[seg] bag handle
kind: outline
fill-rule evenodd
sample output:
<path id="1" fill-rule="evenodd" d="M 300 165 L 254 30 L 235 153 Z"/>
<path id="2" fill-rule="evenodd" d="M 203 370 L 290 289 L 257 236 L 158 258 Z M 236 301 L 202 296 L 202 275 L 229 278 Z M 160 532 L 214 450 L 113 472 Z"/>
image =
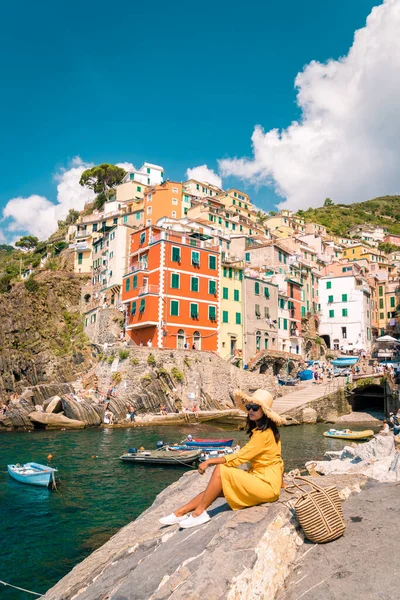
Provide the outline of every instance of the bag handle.
<path id="1" fill-rule="evenodd" d="M 292 487 L 296 487 L 303 493 L 309 494 L 311 492 L 304 492 L 301 486 L 297 484 L 295 480 L 300 480 L 309 485 L 316 490 L 324 494 L 325 497 L 328 501 L 339 519 L 343 520 L 335 504 L 328 494 L 325 489 L 310 481 L 302 477 L 298 476 L 294 476 L 292 479 Z M 327 529 L 331 532 L 331 528 L 326 520 L 325 516 L 321 510 L 321 509 L 315 502 L 311 495 L 311 499 L 315 507 L 318 511 L 324 522 Z M 294 493 L 293 491 L 288 493 Z"/>

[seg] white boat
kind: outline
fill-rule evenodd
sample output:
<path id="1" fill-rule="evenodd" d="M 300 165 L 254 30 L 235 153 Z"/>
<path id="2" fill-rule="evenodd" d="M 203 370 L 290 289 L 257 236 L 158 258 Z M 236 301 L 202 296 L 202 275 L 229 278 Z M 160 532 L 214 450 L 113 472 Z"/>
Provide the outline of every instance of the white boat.
<path id="1" fill-rule="evenodd" d="M 54 474 L 58 469 L 32 462 L 21 465 L 17 464 L 7 466 L 9 475 L 19 482 L 37 486 L 48 487 L 56 482 Z"/>

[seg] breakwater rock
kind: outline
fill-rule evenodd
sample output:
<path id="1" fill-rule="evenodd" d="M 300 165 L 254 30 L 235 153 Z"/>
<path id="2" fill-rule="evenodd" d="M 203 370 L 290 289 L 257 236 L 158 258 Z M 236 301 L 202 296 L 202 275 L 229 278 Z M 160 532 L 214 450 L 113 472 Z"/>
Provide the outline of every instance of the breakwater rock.
<path id="1" fill-rule="evenodd" d="M 282 587 L 303 540 L 296 521 L 287 503 L 293 497 L 282 491 L 280 501 L 239 511 L 231 511 L 224 499 L 218 499 L 209 510 L 211 521 L 195 529 L 183 530 L 177 526 L 162 527 L 157 520 L 205 488 L 210 472 L 203 476 L 190 472 L 159 494 L 152 506 L 133 522 L 129 524 L 80 564 L 44 595 L 44 600 L 218 600 L 272 600 Z M 321 486 L 337 484 L 343 499 L 357 493 L 367 480 L 364 476 L 355 476 L 317 478 Z"/>

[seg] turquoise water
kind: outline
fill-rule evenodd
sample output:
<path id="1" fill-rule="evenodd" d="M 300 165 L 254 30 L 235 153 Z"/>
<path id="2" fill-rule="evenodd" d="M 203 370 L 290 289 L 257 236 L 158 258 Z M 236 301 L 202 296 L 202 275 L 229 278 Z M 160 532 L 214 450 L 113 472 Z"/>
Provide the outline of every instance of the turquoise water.
<path id="1" fill-rule="evenodd" d="M 100 546 L 117 531 L 149 507 L 157 494 L 180 477 L 187 468 L 131 465 L 122 463 L 117 458 L 131 446 L 153 448 L 158 440 L 178 442 L 190 433 L 206 437 L 225 437 L 228 431 L 208 425 L 200 425 L 190 428 L 175 427 L 132 429 L 98 429 L 70 432 L 52 432 L 12 433 L 0 435 L 0 507 L 1 513 L 0 562 L 0 580 L 43 594 L 74 566 Z M 328 440 L 321 433 L 327 429 L 326 425 L 288 427 L 281 429 L 283 454 L 286 470 L 303 465 L 306 460 L 321 458 L 326 450 L 341 449 L 345 444 L 340 440 Z M 59 492 L 21 484 L 10 478 L 5 470 L 8 463 L 35 461 L 46 464 L 49 452 L 53 455 L 52 466 L 59 468 Z M 0 585 L 2 600 L 21 600 L 35 597 Z M 237 440 L 246 441 L 246 433 L 234 431 L 231 436 Z"/>

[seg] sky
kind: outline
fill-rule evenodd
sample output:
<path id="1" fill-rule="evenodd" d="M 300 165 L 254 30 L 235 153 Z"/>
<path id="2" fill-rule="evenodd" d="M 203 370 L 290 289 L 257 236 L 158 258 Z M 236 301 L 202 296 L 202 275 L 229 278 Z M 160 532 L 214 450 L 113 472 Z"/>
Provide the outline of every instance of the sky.
<path id="1" fill-rule="evenodd" d="M 72 207 L 80 209 L 91 194 L 78 185 L 81 172 L 89 166 L 103 162 L 135 164 L 139 168 L 144 160 L 162 165 L 168 179 L 182 181 L 190 175 L 246 190 L 258 207 L 268 211 L 283 206 L 294 210 L 321 205 L 326 197 L 347 203 L 386 194 L 400 193 L 400 114 L 398 110 L 400 53 L 400 0 L 306 0 L 266 0 L 244 4 L 235 0 L 204 1 L 199 5 L 176 0 L 172 5 L 158 0 L 140 4 L 123 0 L 114 5 L 98 0 L 27 3 L 18 1 L 4 5 L 0 25 L 0 61 L 2 92 L 0 96 L 1 176 L 0 199 L 0 243 L 13 241 L 28 232 L 44 240 Z"/>

